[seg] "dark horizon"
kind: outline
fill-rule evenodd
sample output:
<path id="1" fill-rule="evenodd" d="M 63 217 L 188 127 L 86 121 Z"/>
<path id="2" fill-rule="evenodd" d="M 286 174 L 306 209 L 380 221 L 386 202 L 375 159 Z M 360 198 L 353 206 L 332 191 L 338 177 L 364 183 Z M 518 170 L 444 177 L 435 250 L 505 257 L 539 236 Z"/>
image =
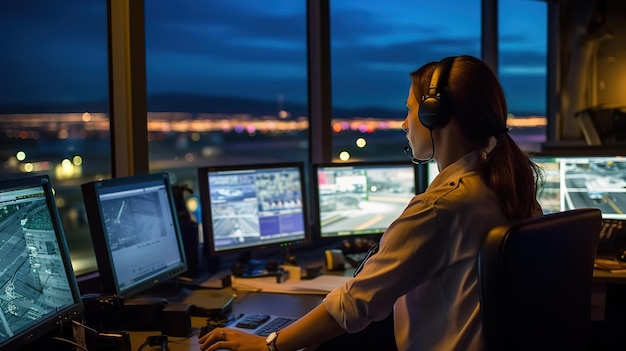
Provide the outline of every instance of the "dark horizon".
<path id="1" fill-rule="evenodd" d="M 308 116 L 308 105 L 303 103 L 294 103 L 222 96 L 176 93 L 168 94 L 152 94 L 147 97 L 148 112 L 179 112 L 195 114 L 250 114 L 257 117 L 264 116 L 277 116 L 280 110 L 287 110 L 290 116 L 284 119 L 297 119 L 303 116 Z M 33 114 L 56 113 L 81 113 L 88 112 L 109 114 L 109 100 L 91 100 L 66 103 L 37 102 L 26 104 L 18 104 L 0 105 L 0 121 L 3 114 Z M 406 111 L 404 106 L 399 106 L 397 110 L 381 107 L 373 107 L 347 108 L 337 107 L 332 109 L 332 117 L 349 119 L 354 118 L 374 118 L 400 120 L 405 118 Z M 509 111 L 518 116 L 542 115 L 541 113 L 526 111 Z"/>

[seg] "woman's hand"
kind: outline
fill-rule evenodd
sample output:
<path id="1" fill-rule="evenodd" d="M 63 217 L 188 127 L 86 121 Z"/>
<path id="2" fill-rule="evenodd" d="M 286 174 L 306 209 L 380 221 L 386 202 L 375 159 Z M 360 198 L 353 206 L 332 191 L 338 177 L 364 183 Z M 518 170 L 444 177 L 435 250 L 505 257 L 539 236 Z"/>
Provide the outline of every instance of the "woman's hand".
<path id="1" fill-rule="evenodd" d="M 225 328 L 216 328 L 199 339 L 200 349 L 206 351 L 226 350 L 241 351 L 266 351 L 267 347 L 265 343 L 265 338 L 263 337 L 233 329 Z"/>

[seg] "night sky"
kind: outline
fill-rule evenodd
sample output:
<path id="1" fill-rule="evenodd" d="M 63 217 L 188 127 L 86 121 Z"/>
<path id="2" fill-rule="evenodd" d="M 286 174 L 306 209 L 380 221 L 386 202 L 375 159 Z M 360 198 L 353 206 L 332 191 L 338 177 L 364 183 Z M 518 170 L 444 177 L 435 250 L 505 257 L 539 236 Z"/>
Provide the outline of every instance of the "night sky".
<path id="1" fill-rule="evenodd" d="M 284 0 L 235 1 L 195 0 L 145 0 L 146 20 L 147 83 L 149 94 L 175 93 L 252 98 L 270 101 L 306 103 L 306 1 Z M 463 54 L 480 55 L 480 0 L 426 1 L 389 0 L 383 1 L 331 0 L 332 97 L 335 107 L 350 108 L 377 107 L 403 110 L 409 83 L 408 73 L 425 63 L 445 56 Z M 0 105 L 106 100 L 108 92 L 107 80 L 106 0 L 21 0 L 0 2 Z M 500 77 L 510 102 L 510 110 L 518 114 L 544 114 L 546 97 L 546 2 L 527 0 L 503 0 L 500 4 Z"/>

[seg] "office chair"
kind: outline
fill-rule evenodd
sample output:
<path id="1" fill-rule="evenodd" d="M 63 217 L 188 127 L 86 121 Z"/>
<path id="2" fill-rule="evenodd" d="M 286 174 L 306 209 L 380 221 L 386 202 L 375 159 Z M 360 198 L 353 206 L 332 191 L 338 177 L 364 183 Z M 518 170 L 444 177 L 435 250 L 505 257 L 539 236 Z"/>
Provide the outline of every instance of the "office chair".
<path id="1" fill-rule="evenodd" d="M 478 257 L 478 277 L 484 337 L 488 351 L 515 350 L 586 350 L 590 346 L 591 300 L 594 261 L 601 223 L 601 211 L 594 208 L 584 208 L 549 214 L 524 220 L 493 228 L 487 235 Z"/>

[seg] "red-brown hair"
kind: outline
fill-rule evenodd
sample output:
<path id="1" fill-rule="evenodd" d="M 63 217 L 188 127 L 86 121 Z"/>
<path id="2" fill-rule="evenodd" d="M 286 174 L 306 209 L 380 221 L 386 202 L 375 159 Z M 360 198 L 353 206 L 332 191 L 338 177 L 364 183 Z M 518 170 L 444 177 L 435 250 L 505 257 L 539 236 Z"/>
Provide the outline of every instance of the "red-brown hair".
<path id="1" fill-rule="evenodd" d="M 509 135 L 506 128 L 506 122 L 508 111 L 505 96 L 497 78 L 490 68 L 482 61 L 474 57 L 466 55 L 455 57 L 446 80 L 440 84 L 440 91 L 446 98 L 445 103 L 451 104 L 452 115 L 462 127 L 467 138 L 479 148 L 486 148 L 492 135 L 497 138 L 497 144 L 482 163 L 479 171 L 485 183 L 494 190 L 500 202 L 503 211 L 509 220 L 527 219 L 538 212 L 536 197 L 539 182 L 543 180 L 542 170 L 524 153 Z M 431 78 L 437 63 L 432 61 L 411 74 L 413 89 L 417 97 L 427 93 Z"/>

